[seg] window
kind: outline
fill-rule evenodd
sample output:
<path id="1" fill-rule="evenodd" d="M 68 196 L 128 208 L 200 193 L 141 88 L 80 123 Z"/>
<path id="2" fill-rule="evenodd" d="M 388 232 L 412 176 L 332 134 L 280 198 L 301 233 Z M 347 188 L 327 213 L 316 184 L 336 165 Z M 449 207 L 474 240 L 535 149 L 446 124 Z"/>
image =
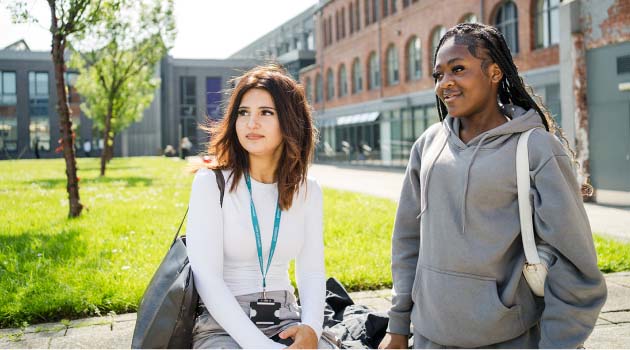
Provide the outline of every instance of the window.
<path id="1" fill-rule="evenodd" d="M 50 151 L 50 127 L 49 104 L 49 76 L 48 72 L 29 72 L 29 111 L 30 121 L 29 125 L 30 143 L 31 147 L 37 147 L 41 150 Z"/>
<path id="2" fill-rule="evenodd" d="M 0 151 L 17 151 L 17 108 L 16 85 L 16 72 L 0 71 Z"/>
<path id="3" fill-rule="evenodd" d="M 388 85 L 395 85 L 399 83 L 399 65 L 398 54 L 396 48 L 391 44 L 387 51 L 387 73 Z"/>
<path id="4" fill-rule="evenodd" d="M 328 39 L 327 30 L 327 23 L 326 19 L 323 19 L 322 22 L 322 29 L 323 46 L 327 48 L 328 44 L 327 37 Z"/>
<path id="5" fill-rule="evenodd" d="M 322 76 L 319 74 L 317 74 L 316 78 L 315 97 L 315 102 L 318 103 L 322 101 L 323 93 L 323 87 Z"/>
<path id="6" fill-rule="evenodd" d="M 410 4 L 410 0 L 402 0 L 403 9 L 404 8 L 405 8 L 409 6 Z"/>
<path id="7" fill-rule="evenodd" d="M 16 73 L 12 72 L 2 71 L 0 74 L 2 79 L 0 81 L 0 106 L 9 105 L 15 105 L 17 101 L 16 90 Z"/>
<path id="8" fill-rule="evenodd" d="M 435 64 L 434 59 L 435 61 L 435 54 L 441 38 L 443 37 L 446 32 L 445 28 L 441 26 L 438 26 L 433 30 L 431 40 L 431 54 L 432 56 L 431 67 L 428 68 L 432 70 Z"/>
<path id="9" fill-rule="evenodd" d="M 384 18 L 388 16 L 389 14 L 389 1 L 391 0 L 382 0 L 382 4 L 383 12 L 382 18 Z"/>
<path id="10" fill-rule="evenodd" d="M 378 4 L 378 0 L 372 0 L 371 8 L 372 12 L 372 23 L 378 21 L 379 17 Z"/>
<path id="11" fill-rule="evenodd" d="M 352 35 L 355 29 L 354 24 L 354 6 L 352 2 L 350 2 L 349 7 L 349 34 Z"/>
<path id="12" fill-rule="evenodd" d="M 194 76 L 181 76 L 180 79 L 180 116 L 196 116 L 196 80 Z"/>
<path id="13" fill-rule="evenodd" d="M 380 73 L 380 63 L 378 57 L 374 51 L 369 57 L 369 90 L 375 89 L 380 87 L 381 74 Z"/>
<path id="14" fill-rule="evenodd" d="M 476 15 L 472 13 L 468 13 L 470 14 L 466 14 L 461 20 L 460 23 L 477 23 L 478 21 Z"/>
<path id="15" fill-rule="evenodd" d="M 326 93 L 327 100 L 332 100 L 334 97 L 334 79 L 333 72 L 331 68 L 330 67 L 327 71 L 326 77 L 327 89 L 327 95 Z"/>
<path id="16" fill-rule="evenodd" d="M 221 93 L 222 87 L 222 77 L 206 77 L 206 116 L 211 119 L 217 120 L 222 118 L 221 107 L 220 108 L 222 97 Z"/>
<path id="17" fill-rule="evenodd" d="M 560 0 L 538 0 L 537 3 L 536 28 L 536 47 L 539 48 L 551 46 L 559 43 L 559 6 Z"/>
<path id="18" fill-rule="evenodd" d="M 341 36 L 340 37 L 341 31 L 341 26 L 340 24 L 339 11 L 335 12 L 335 35 L 336 41 L 339 41 Z"/>
<path id="19" fill-rule="evenodd" d="M 421 70 L 421 42 L 419 38 L 414 36 L 409 42 L 407 48 L 407 80 L 415 80 L 420 79 L 422 75 Z"/>
<path id="20" fill-rule="evenodd" d="M 358 58 L 355 58 L 352 68 L 352 77 L 353 81 L 352 88 L 352 94 L 357 93 L 362 91 L 363 85 L 362 87 L 363 82 L 362 77 L 362 72 L 360 62 Z"/>
<path id="21" fill-rule="evenodd" d="M 518 53 L 519 49 L 518 40 L 518 23 L 517 6 L 511 1 L 506 2 L 499 8 L 495 17 L 495 25 L 502 33 L 508 46 L 512 52 L 514 54 Z"/>
<path id="22" fill-rule="evenodd" d="M 346 68 L 344 64 L 343 63 L 339 69 L 338 85 L 339 85 L 338 89 L 340 98 L 341 97 L 346 96 L 348 92 L 348 88 L 347 75 Z"/>
<path id="23" fill-rule="evenodd" d="M 341 37 L 344 38 L 346 37 L 346 29 L 345 12 L 345 8 L 342 8 L 341 11 Z"/>
<path id="24" fill-rule="evenodd" d="M 364 10 L 365 24 L 366 28 L 371 22 L 370 21 L 370 1 L 372 0 L 364 0 Z"/>
<path id="25" fill-rule="evenodd" d="M 355 5 L 355 31 L 359 31 L 360 29 L 360 15 L 359 0 L 356 0 Z"/>
<path id="26" fill-rule="evenodd" d="M 311 103 L 312 101 L 312 95 L 311 97 L 312 91 L 311 81 L 310 77 L 306 77 L 304 85 L 305 89 L 305 94 L 308 102 Z"/>
<path id="27" fill-rule="evenodd" d="M 391 14 L 395 14 L 397 12 L 397 8 L 396 1 L 398 0 L 390 0 L 391 2 L 390 8 L 390 12 Z"/>

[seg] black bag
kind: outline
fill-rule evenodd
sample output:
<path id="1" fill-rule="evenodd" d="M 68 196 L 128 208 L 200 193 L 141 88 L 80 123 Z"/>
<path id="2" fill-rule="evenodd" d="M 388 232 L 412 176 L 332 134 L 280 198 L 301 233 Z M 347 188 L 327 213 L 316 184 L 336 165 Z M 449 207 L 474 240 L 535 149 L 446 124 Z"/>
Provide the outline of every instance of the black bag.
<path id="1" fill-rule="evenodd" d="M 179 233 L 187 214 L 187 209 L 170 248 L 151 280 L 143 296 L 138 309 L 137 316 L 132 342 L 132 349 L 145 348 L 190 348 L 192 344 L 192 332 L 199 300 L 199 296 L 194 286 L 193 276 L 187 253 L 185 236 L 179 237 Z M 217 184 L 220 190 L 220 202 L 222 207 L 225 184 L 224 176 L 220 170 L 213 170 L 216 176 Z"/>

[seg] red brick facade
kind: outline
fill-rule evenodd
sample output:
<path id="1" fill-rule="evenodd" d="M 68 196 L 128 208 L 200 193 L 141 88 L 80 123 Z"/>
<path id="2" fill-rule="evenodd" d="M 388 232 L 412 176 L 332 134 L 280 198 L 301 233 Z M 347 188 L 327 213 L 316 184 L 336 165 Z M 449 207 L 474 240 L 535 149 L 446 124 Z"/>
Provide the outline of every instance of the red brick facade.
<path id="1" fill-rule="evenodd" d="M 484 23 L 493 23 L 499 7 L 505 4 L 506 0 L 454 0 L 438 1 L 428 0 L 404 1 L 408 6 L 404 7 L 402 0 L 338 0 L 328 1 L 316 15 L 317 43 L 317 64 L 301 72 L 300 79 L 303 85 L 310 81 L 311 100 L 316 110 L 326 109 L 409 93 L 432 88 L 434 83 L 431 77 L 432 46 L 431 39 L 433 31 L 440 26 L 448 29 L 463 20 L 467 15 L 472 14 Z M 558 45 L 540 49 L 535 48 L 535 26 L 536 0 L 515 0 L 518 16 L 518 32 L 519 52 L 514 55 L 515 61 L 521 72 L 532 69 L 558 64 L 559 58 Z M 421 40 L 421 77 L 417 80 L 407 80 L 407 45 L 415 36 Z M 389 86 L 387 76 L 387 51 L 391 44 L 398 51 L 399 83 Z M 371 53 L 380 51 L 381 87 L 369 90 L 369 57 Z M 366 26 L 365 4 L 377 3 L 381 14 L 386 1 L 390 12 L 392 8 L 391 3 L 395 2 L 396 12 Z M 352 63 L 357 57 L 361 64 L 363 87 L 361 92 L 353 93 Z M 359 5 L 360 27 L 358 31 L 350 32 L 350 4 L 355 12 L 357 2 Z M 348 92 L 345 96 L 339 96 L 340 88 L 338 71 L 345 64 Z M 335 97 L 327 99 L 327 72 L 330 68 L 333 72 Z M 321 102 L 315 99 L 317 74 L 322 75 L 323 87 Z M 346 20 L 339 19 L 343 13 Z M 341 31 L 341 25 L 345 25 L 345 30 Z M 325 36 L 333 41 L 324 40 Z"/>

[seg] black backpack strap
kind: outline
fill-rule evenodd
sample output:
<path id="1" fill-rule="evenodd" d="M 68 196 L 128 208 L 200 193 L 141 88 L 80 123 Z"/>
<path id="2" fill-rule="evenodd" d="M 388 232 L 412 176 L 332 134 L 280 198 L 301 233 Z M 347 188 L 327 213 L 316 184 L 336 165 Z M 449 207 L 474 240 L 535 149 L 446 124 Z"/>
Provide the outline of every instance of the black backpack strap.
<path id="1" fill-rule="evenodd" d="M 220 206 L 222 207 L 225 189 L 225 179 L 222 171 L 218 169 L 212 169 L 215 174 L 217 185 L 220 191 Z"/>
<path id="2" fill-rule="evenodd" d="M 220 206 L 222 207 L 224 197 L 225 187 L 225 179 L 222 171 L 218 169 L 212 169 L 215 174 L 217 185 L 219 189 L 220 193 Z M 188 207 L 177 230 L 176 234 L 173 240 L 172 244 L 174 244 L 177 239 L 177 238 L 185 220 L 188 212 L 189 211 L 189 207 Z"/>

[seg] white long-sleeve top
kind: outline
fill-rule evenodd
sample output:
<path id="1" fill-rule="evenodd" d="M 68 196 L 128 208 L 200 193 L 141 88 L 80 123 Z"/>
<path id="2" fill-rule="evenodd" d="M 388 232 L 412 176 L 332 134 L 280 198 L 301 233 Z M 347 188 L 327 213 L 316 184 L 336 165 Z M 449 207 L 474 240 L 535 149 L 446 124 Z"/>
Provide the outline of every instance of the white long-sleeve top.
<path id="1" fill-rule="evenodd" d="M 187 248 L 196 287 L 201 299 L 212 316 L 242 348 L 284 348 L 285 346 L 268 339 L 245 314 L 234 296 L 262 292 L 262 279 L 250 211 L 250 195 L 243 176 L 234 192 L 230 191 L 231 184 L 230 171 L 223 171 L 226 182 L 222 209 L 219 200 L 220 195 L 214 171 L 202 169 L 196 173 L 192 187 L 187 226 Z M 276 248 L 267 277 L 267 291 L 284 290 L 294 291 L 288 275 L 289 262 L 296 258 L 296 280 L 299 291 L 302 310 L 301 321 L 315 330 L 317 337 L 321 336 L 325 301 L 325 278 L 322 225 L 322 192 L 317 182 L 309 178 L 306 186 L 302 185 L 294 198 L 292 207 L 282 213 Z M 273 230 L 275 209 L 278 197 L 277 184 L 264 184 L 252 179 L 252 197 L 257 211 L 262 241 L 264 268 L 266 269 Z"/>

